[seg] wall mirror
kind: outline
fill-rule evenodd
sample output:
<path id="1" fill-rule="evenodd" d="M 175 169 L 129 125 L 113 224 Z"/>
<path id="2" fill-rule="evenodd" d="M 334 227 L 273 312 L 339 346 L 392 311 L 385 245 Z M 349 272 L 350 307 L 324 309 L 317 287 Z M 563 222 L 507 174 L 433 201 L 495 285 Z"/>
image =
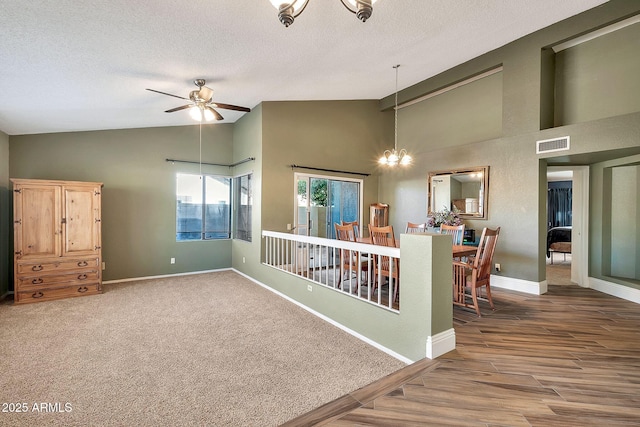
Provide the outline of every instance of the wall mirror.
<path id="1" fill-rule="evenodd" d="M 428 182 L 428 202 L 427 213 L 440 210 L 458 208 L 459 217 L 473 219 L 487 219 L 488 188 L 489 178 L 489 165 L 458 170 L 429 172 Z"/>

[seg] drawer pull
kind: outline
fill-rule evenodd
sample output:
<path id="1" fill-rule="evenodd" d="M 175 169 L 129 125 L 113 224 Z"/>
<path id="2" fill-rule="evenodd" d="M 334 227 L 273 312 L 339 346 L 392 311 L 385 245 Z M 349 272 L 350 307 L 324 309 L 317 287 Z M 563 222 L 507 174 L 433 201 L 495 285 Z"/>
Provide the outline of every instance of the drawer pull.
<path id="1" fill-rule="evenodd" d="M 84 267 L 88 266 L 88 265 L 87 261 L 81 261 L 77 263 L 78 267 Z"/>
<path id="2" fill-rule="evenodd" d="M 43 297 L 45 295 L 41 292 L 36 292 L 32 294 L 32 298 L 36 298 L 35 299 Z"/>
<path id="3" fill-rule="evenodd" d="M 87 279 L 88 276 L 85 274 L 81 274 L 79 275 L 78 276 L 78 280 L 83 280 Z"/>
<path id="4" fill-rule="evenodd" d="M 43 269 L 42 265 L 35 265 L 32 267 L 32 271 L 39 271 L 43 270 Z"/>
<path id="5" fill-rule="evenodd" d="M 43 283 L 43 279 L 41 278 L 37 278 L 32 280 L 32 284 L 41 284 Z"/>
<path id="6" fill-rule="evenodd" d="M 88 288 L 86 287 L 80 287 L 79 289 L 78 287 L 78 292 L 80 293 L 84 293 L 88 291 Z"/>

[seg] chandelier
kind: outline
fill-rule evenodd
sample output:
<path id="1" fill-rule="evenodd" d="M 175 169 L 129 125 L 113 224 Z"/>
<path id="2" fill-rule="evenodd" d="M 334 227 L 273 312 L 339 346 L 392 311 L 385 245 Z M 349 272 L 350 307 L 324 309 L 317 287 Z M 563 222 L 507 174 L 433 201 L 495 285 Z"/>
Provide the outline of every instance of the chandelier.
<path id="1" fill-rule="evenodd" d="M 395 118 L 394 143 L 394 148 L 391 150 L 385 150 L 382 157 L 378 161 L 380 164 L 388 166 L 394 166 L 398 164 L 405 166 L 411 163 L 412 159 L 405 149 L 397 150 L 398 109 L 398 69 L 401 65 L 397 65 L 393 67 L 396 71 L 396 76 L 395 107 L 394 106 Z"/>
<path id="2" fill-rule="evenodd" d="M 304 10 L 309 1 L 310 0 L 270 0 L 272 4 L 278 11 L 278 16 L 281 23 L 287 27 L 293 23 L 294 19 L 300 15 Z M 357 18 L 364 22 L 372 15 L 373 5 L 377 0 L 340 0 L 347 10 L 355 14 Z"/>

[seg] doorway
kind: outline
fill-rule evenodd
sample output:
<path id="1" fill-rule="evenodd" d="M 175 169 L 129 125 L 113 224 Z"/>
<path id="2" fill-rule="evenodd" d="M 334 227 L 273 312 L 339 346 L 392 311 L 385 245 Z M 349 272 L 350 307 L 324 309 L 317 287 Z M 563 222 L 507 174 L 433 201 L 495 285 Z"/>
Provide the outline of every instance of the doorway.
<path id="1" fill-rule="evenodd" d="M 568 227 L 570 235 L 568 245 L 559 245 L 559 251 L 549 251 L 549 255 L 546 259 L 546 275 L 548 283 L 564 285 L 575 284 L 584 287 L 588 287 L 588 254 L 587 249 L 588 234 L 589 170 L 588 166 L 548 166 L 547 171 L 548 191 L 547 210 L 546 250 L 549 250 L 550 235 L 549 229 L 555 227 Z M 555 183 L 563 181 L 571 181 L 571 191 L 570 206 L 550 206 L 551 187 L 563 187 Z M 555 196 L 559 196 L 562 191 L 555 191 Z M 566 230 L 559 229 L 559 235 L 563 234 Z"/>

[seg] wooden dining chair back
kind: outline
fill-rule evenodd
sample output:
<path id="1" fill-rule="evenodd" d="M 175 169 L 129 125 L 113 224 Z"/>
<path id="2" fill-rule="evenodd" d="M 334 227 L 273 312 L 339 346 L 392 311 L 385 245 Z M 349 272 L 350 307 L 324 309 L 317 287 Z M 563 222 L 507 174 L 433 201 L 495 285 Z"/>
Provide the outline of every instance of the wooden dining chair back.
<path id="1" fill-rule="evenodd" d="M 478 303 L 479 297 L 479 289 L 485 288 L 486 299 L 489 303 L 492 310 L 495 310 L 491 295 L 490 279 L 493 257 L 500 230 L 500 227 L 494 230 L 488 228 L 484 228 L 475 257 L 470 263 L 466 263 L 457 261 L 453 261 L 453 282 L 454 304 L 474 309 L 480 318 L 481 314 Z M 470 297 L 473 303 L 467 302 Z"/>
<path id="2" fill-rule="evenodd" d="M 353 227 L 354 235 L 357 240 L 360 236 L 360 232 L 359 223 L 358 221 L 349 221 L 351 222 L 346 221 L 342 221 L 342 225 L 349 225 Z"/>
<path id="3" fill-rule="evenodd" d="M 427 225 L 426 223 L 417 223 L 407 222 L 406 229 L 405 227 L 405 232 L 406 234 L 413 233 L 422 233 L 426 232 L 427 228 L 426 229 Z"/>
<path id="4" fill-rule="evenodd" d="M 440 227 L 440 234 L 448 234 L 452 235 L 452 245 L 463 245 L 465 225 L 463 224 L 455 226 L 451 225 L 442 224 Z"/>
<path id="5" fill-rule="evenodd" d="M 342 280 L 345 273 L 354 272 L 356 276 L 356 284 L 355 291 L 357 291 L 359 287 L 362 273 L 366 273 L 368 270 L 368 258 L 364 257 L 359 252 L 345 249 L 339 249 L 340 267 L 340 274 L 338 280 L 337 286 L 341 287 Z M 334 223 L 337 240 L 356 242 L 356 237 L 353 225 L 342 225 Z"/>
<path id="6" fill-rule="evenodd" d="M 396 246 L 394 231 L 392 225 L 376 227 L 369 224 L 369 231 L 371 238 L 372 243 L 378 245 L 394 247 Z"/>
<path id="7" fill-rule="evenodd" d="M 373 255 L 374 292 L 377 286 L 380 276 L 389 278 L 389 294 L 393 296 L 393 301 L 397 300 L 399 285 L 399 259 L 381 255 L 379 256 Z M 394 233 L 393 226 L 377 227 L 369 224 L 369 230 L 373 245 L 396 247 L 396 243 Z M 391 290 L 393 286 L 393 293 Z"/>

